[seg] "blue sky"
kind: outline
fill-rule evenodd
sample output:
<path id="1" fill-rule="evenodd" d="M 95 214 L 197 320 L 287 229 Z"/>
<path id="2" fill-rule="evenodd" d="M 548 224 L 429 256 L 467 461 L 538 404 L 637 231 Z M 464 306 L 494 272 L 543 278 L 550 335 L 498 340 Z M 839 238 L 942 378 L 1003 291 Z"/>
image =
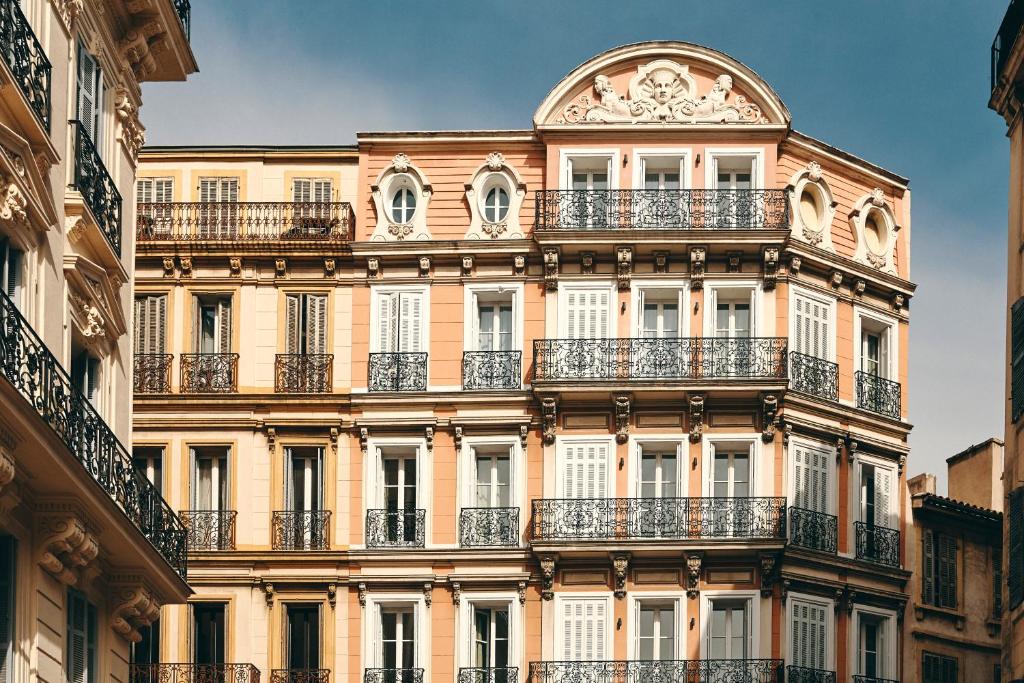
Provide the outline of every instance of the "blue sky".
<path id="1" fill-rule="evenodd" d="M 351 144 L 356 131 L 469 128 L 527 128 L 543 95 L 567 72 L 593 55 L 620 44 L 655 39 L 687 40 L 722 50 L 750 66 L 774 87 L 792 112 L 794 127 L 912 179 L 912 278 L 920 287 L 911 304 L 910 420 L 914 425 L 909 472 L 932 471 L 944 479 L 944 458 L 973 443 L 1002 434 L 1008 146 L 1003 122 L 986 107 L 989 84 L 989 47 L 1007 4 L 1001 0 L 812 1 L 642 2 L 487 1 L 400 2 L 393 0 L 193 0 L 192 41 L 202 71 L 185 84 L 146 84 L 143 114 L 150 144 Z"/>

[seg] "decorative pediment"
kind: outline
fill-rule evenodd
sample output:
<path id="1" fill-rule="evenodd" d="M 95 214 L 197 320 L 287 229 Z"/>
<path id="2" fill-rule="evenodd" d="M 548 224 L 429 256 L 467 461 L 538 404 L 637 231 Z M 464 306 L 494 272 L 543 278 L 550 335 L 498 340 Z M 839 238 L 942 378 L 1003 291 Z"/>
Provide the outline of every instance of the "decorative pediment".
<path id="1" fill-rule="evenodd" d="M 110 275 L 98 265 L 77 254 L 64 254 L 64 272 L 69 284 L 69 296 L 72 320 L 87 342 L 102 342 L 112 345 L 127 329 L 126 317 L 121 303 L 120 288 L 124 284 L 117 274 Z"/>
<path id="2" fill-rule="evenodd" d="M 0 122 L 0 221 L 18 230 L 44 233 L 57 223 L 58 217 L 49 180 L 40 169 L 42 165 L 48 175 L 49 163 L 39 163 L 28 141 Z"/>

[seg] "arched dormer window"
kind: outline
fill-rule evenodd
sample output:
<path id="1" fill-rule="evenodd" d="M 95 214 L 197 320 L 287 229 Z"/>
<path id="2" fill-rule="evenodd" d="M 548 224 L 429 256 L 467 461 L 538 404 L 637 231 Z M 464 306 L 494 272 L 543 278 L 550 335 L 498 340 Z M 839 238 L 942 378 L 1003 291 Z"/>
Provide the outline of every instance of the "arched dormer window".
<path id="1" fill-rule="evenodd" d="M 793 235 L 798 239 L 823 249 L 833 251 L 831 229 L 837 204 L 833 198 L 829 187 L 823 176 L 821 166 L 813 160 L 803 169 L 792 176 L 787 188 Z"/>
<path id="2" fill-rule="evenodd" d="M 377 224 L 371 239 L 378 241 L 386 241 L 412 239 L 417 240 L 431 239 L 426 224 L 426 212 L 432 192 L 432 188 L 425 174 L 411 162 L 408 156 L 401 152 L 392 159 L 391 164 L 382 171 L 371 189 L 377 216 Z"/>
<path id="3" fill-rule="evenodd" d="M 888 273 L 896 274 L 893 256 L 899 228 L 892 210 L 885 200 L 885 195 L 881 189 L 876 188 L 856 202 L 849 216 L 851 227 L 856 240 L 854 260 L 861 262 Z"/>
<path id="4" fill-rule="evenodd" d="M 466 239 L 503 239 L 523 237 L 519 219 L 519 214 L 526 188 L 519 175 L 506 161 L 500 152 L 492 152 L 465 187 L 467 200 L 471 213 L 471 223 L 466 235 Z"/>

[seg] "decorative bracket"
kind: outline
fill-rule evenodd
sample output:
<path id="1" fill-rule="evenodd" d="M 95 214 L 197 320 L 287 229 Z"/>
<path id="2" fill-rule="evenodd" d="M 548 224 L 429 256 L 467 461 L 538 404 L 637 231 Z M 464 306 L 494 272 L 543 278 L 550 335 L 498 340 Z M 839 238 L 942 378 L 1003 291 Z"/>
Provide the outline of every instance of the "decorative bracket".
<path id="1" fill-rule="evenodd" d="M 629 426 L 632 396 L 628 394 L 615 396 L 614 401 L 616 428 L 616 442 L 622 444 L 628 441 Z"/>
<path id="2" fill-rule="evenodd" d="M 697 291 L 703 289 L 705 269 L 706 249 L 694 247 L 690 251 L 690 276 L 691 282 L 690 284 L 691 290 Z"/>
<path id="3" fill-rule="evenodd" d="M 425 427 L 425 436 L 426 446 L 428 451 L 432 451 L 434 446 L 434 431 L 433 427 Z"/>
<path id="4" fill-rule="evenodd" d="M 543 442 L 546 444 L 553 444 L 555 440 L 557 423 L 557 400 L 553 397 L 546 397 L 542 399 L 543 433 Z"/>
<path id="5" fill-rule="evenodd" d="M 433 582 L 425 582 L 423 585 L 423 589 L 424 601 L 427 608 L 431 608 L 432 602 Z"/>
<path id="6" fill-rule="evenodd" d="M 763 418 L 762 442 L 767 443 L 773 442 L 777 427 L 776 422 L 778 407 L 778 397 L 773 394 L 764 394 L 762 397 L 762 410 Z"/>
<path id="7" fill-rule="evenodd" d="M 282 258 L 276 258 L 275 261 L 275 271 L 276 277 L 281 278 L 285 277 L 287 268 L 287 263 L 286 259 Z"/>
<path id="8" fill-rule="evenodd" d="M 451 584 L 452 588 L 452 600 L 454 605 L 458 606 L 461 602 L 461 584 L 458 582 L 454 582 Z"/>
<path id="9" fill-rule="evenodd" d="M 265 602 L 267 607 L 271 608 L 273 604 L 274 591 L 274 587 L 272 583 L 264 582 L 262 584 L 262 588 L 264 592 Z"/>
<path id="10" fill-rule="evenodd" d="M 275 448 L 276 438 L 276 428 L 272 427 L 268 427 L 266 430 L 266 435 L 268 446 L 272 451 Z"/>
<path id="11" fill-rule="evenodd" d="M 629 562 L 630 558 L 630 554 L 616 554 L 611 557 L 614 571 L 615 581 L 614 595 L 618 599 L 623 599 L 626 595 L 626 582 Z"/>
<path id="12" fill-rule="evenodd" d="M 163 272 L 164 270 L 163 277 L 174 277 L 175 266 L 174 257 L 163 257 L 162 262 Z"/>
<path id="13" fill-rule="evenodd" d="M 182 277 L 191 277 L 193 273 L 192 271 L 193 267 L 192 258 L 190 257 L 179 257 L 179 266 Z"/>
<path id="14" fill-rule="evenodd" d="M 327 596 L 329 604 L 332 610 L 336 608 L 337 596 L 337 588 L 336 584 L 332 583 L 327 585 Z"/>
<path id="15" fill-rule="evenodd" d="M 655 273 L 664 274 L 668 272 L 668 265 L 669 251 L 655 251 L 653 254 L 653 261 Z"/>
<path id="16" fill-rule="evenodd" d="M 727 252 L 727 272 L 732 273 L 739 273 L 741 270 L 742 252 Z"/>
<path id="17" fill-rule="evenodd" d="M 153 594 L 143 585 L 122 585 L 113 587 L 114 598 L 116 603 L 112 610 L 111 629 L 130 643 L 138 643 L 143 639 L 139 629 L 148 626 L 158 619 L 160 615 L 160 605 Z"/>
<path id="18" fill-rule="evenodd" d="M 763 285 L 765 290 L 773 290 L 777 282 L 779 266 L 779 249 L 775 247 L 769 247 L 764 250 L 764 264 Z"/>
<path id="19" fill-rule="evenodd" d="M 513 259 L 513 268 L 515 276 L 521 276 L 525 275 L 526 267 L 526 259 L 525 255 L 515 255 Z"/>
<path id="20" fill-rule="evenodd" d="M 241 277 L 242 261 L 240 257 L 229 257 L 229 269 L 231 277 Z"/>
<path id="21" fill-rule="evenodd" d="M 456 451 L 461 450 L 463 438 L 463 426 L 454 426 L 454 434 L 453 438 Z"/>
<path id="22" fill-rule="evenodd" d="M 527 583 L 524 581 L 519 581 L 517 584 L 517 589 L 518 597 L 520 604 L 526 604 L 526 593 Z"/>
<path id="23" fill-rule="evenodd" d="M 524 451 L 527 447 L 529 428 L 528 424 L 520 424 L 520 440 L 521 446 Z"/>
<path id="24" fill-rule="evenodd" d="M 474 264 L 474 257 L 470 255 L 471 256 L 462 256 L 462 275 L 465 277 L 469 277 L 472 275 Z"/>
<path id="25" fill-rule="evenodd" d="M 630 290 L 632 269 L 633 251 L 631 247 L 621 247 L 617 249 L 617 282 L 619 290 Z"/>
<path id="26" fill-rule="evenodd" d="M 557 290 L 559 269 L 559 253 L 557 249 L 553 248 L 545 248 L 543 252 L 545 288 L 549 291 Z"/>
<path id="27" fill-rule="evenodd" d="M 791 276 L 795 276 L 799 275 L 802 263 L 801 257 L 797 256 L 791 256 L 789 263 L 789 267 Z"/>
<path id="28" fill-rule="evenodd" d="M 358 591 L 358 600 L 361 607 L 365 607 L 367 600 L 367 583 L 359 583 L 357 587 Z"/>
<path id="29" fill-rule="evenodd" d="M 368 428 L 362 426 L 359 430 L 359 443 L 360 449 L 363 455 L 367 454 L 368 444 Z"/>
<path id="30" fill-rule="evenodd" d="M 687 568 L 687 597 L 694 600 L 699 594 L 699 584 L 701 573 L 703 553 L 687 553 L 685 557 Z"/>
<path id="31" fill-rule="evenodd" d="M 553 588 L 556 560 L 555 556 L 547 555 L 540 558 L 540 562 L 542 573 L 542 587 L 541 596 L 543 600 L 551 600 L 553 597 Z"/>
<path id="32" fill-rule="evenodd" d="M 380 258 L 375 256 L 367 257 L 367 277 L 371 279 L 379 277 L 380 273 Z"/>
<path id="33" fill-rule="evenodd" d="M 842 284 L 843 280 L 843 273 L 838 270 L 831 270 L 829 280 L 832 288 L 838 290 Z"/>
<path id="34" fill-rule="evenodd" d="M 581 272 L 586 275 L 592 275 L 594 270 L 594 252 L 581 252 L 580 257 Z"/>
<path id="35" fill-rule="evenodd" d="M 429 277 L 430 273 L 431 265 L 431 258 L 428 256 L 422 256 L 418 258 L 419 276 L 422 277 Z"/>
<path id="36" fill-rule="evenodd" d="M 866 282 L 862 279 L 856 279 L 854 283 L 853 291 L 856 296 L 860 297 L 865 293 L 866 289 Z"/>
<path id="37" fill-rule="evenodd" d="M 689 416 L 690 422 L 689 439 L 691 443 L 698 443 L 702 440 L 703 430 L 704 402 L 704 396 L 701 394 L 693 394 L 688 397 L 689 405 Z"/>
<path id="38" fill-rule="evenodd" d="M 65 585 L 72 586 L 78 584 L 80 577 L 80 571 L 95 560 L 99 553 L 99 544 L 95 537 L 89 532 L 84 521 L 76 513 L 53 514 L 39 517 L 39 533 L 44 539 L 38 561 L 39 565 Z"/>
<path id="39" fill-rule="evenodd" d="M 774 575 L 774 571 L 776 563 L 776 557 L 773 555 L 761 555 L 760 561 L 761 589 L 760 587 L 761 596 L 766 598 L 771 596 L 773 591 Z"/>
<path id="40" fill-rule="evenodd" d="M 901 312 L 905 304 L 905 299 L 904 295 L 900 293 L 895 293 L 892 298 L 892 309 L 898 313 Z"/>
<path id="41" fill-rule="evenodd" d="M 336 260 L 333 258 L 326 258 L 323 260 L 324 274 L 325 278 L 334 278 L 336 271 Z"/>

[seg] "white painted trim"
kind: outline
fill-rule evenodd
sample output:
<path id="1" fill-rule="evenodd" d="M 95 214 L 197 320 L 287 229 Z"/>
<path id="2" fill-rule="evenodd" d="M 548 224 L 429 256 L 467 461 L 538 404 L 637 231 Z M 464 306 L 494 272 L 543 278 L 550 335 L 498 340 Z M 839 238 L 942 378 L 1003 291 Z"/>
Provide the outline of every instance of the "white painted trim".
<path id="1" fill-rule="evenodd" d="M 814 245 L 827 251 L 834 251 L 831 234 L 836 212 L 837 203 L 834 199 L 829 185 L 823 174 L 816 180 L 810 180 L 811 170 L 809 165 L 792 174 L 787 187 L 787 200 L 789 204 L 792 221 L 791 234 L 795 239 Z M 816 200 L 821 203 L 821 223 L 816 226 L 805 226 L 800 209 L 800 202 L 804 191 L 810 187 L 810 192 L 816 195 Z"/>
<path id="2" fill-rule="evenodd" d="M 753 157 L 755 177 L 752 181 L 752 189 L 763 189 L 767 186 L 765 174 L 765 147 L 706 147 L 704 151 L 704 158 L 701 162 L 704 166 L 704 189 L 712 189 L 716 188 L 716 179 L 714 175 L 716 167 L 715 160 L 720 158 Z"/>
<path id="3" fill-rule="evenodd" d="M 607 659 L 614 659 L 614 634 L 616 630 L 615 625 L 617 617 L 615 615 L 613 593 L 609 591 L 594 591 L 596 592 L 563 593 L 559 592 L 554 594 L 554 623 L 550 624 L 546 630 L 554 632 L 554 660 L 562 660 L 561 654 L 564 650 L 564 628 L 562 627 L 564 619 L 564 606 L 566 602 L 578 600 L 605 601 L 607 615 L 605 651 Z"/>
<path id="4" fill-rule="evenodd" d="M 808 449 L 819 451 L 827 454 L 828 472 L 828 484 L 826 496 L 826 513 L 835 515 L 837 508 L 838 477 L 836 461 L 836 449 L 834 444 L 830 445 L 824 442 L 801 436 L 792 435 L 786 447 L 786 459 L 787 463 L 785 473 L 786 480 L 785 487 L 790 505 L 794 504 L 796 483 L 794 448 L 798 445 Z"/>
<path id="5" fill-rule="evenodd" d="M 789 592 L 783 606 L 783 647 L 787 664 L 794 664 L 794 635 L 792 631 L 792 625 L 791 612 L 794 600 L 813 604 L 825 608 L 825 665 L 828 670 L 835 670 L 835 665 L 837 645 L 836 636 L 835 602 L 831 599 L 802 593 Z"/>
<path id="6" fill-rule="evenodd" d="M 570 436 L 557 435 L 554 446 L 556 453 L 554 464 L 555 469 L 553 477 L 545 477 L 545 498 L 567 498 L 563 490 L 564 482 L 558 474 L 561 470 L 561 462 L 564 457 L 564 449 L 566 444 L 605 443 L 608 447 L 607 475 L 608 497 L 616 497 L 616 491 L 615 470 L 616 446 L 614 435 Z"/>
<path id="7" fill-rule="evenodd" d="M 762 329 L 763 320 L 771 316 L 762 315 L 762 311 L 765 307 L 763 286 L 761 281 L 752 279 L 738 279 L 734 280 L 718 279 L 706 279 L 703 309 L 703 323 L 704 337 L 713 337 L 715 332 L 715 310 L 717 302 L 717 291 L 724 289 L 751 289 L 752 293 L 751 328 L 751 337 L 774 336 L 774 329 L 766 335 Z"/>
<path id="8" fill-rule="evenodd" d="M 609 190 L 620 189 L 620 169 L 621 163 L 620 158 L 621 152 L 619 147 L 601 148 L 592 148 L 582 147 L 578 148 L 568 147 L 561 147 L 559 153 L 559 163 L 558 188 L 568 190 L 572 188 L 569 182 L 569 157 L 611 157 L 609 180 Z"/>
<path id="9" fill-rule="evenodd" d="M 525 315 L 524 294 L 524 283 L 511 283 L 464 284 L 464 350 L 469 351 L 478 350 L 474 330 L 476 317 L 474 303 L 477 294 L 503 294 L 511 292 L 513 308 L 513 350 L 525 351 L 523 337 Z"/>
<path id="10" fill-rule="evenodd" d="M 853 523 L 859 521 L 866 521 L 861 518 L 860 485 L 863 465 L 868 464 L 875 468 L 889 471 L 891 476 L 891 484 L 889 492 L 890 508 L 887 527 L 897 529 L 899 525 L 901 506 L 899 496 L 900 486 L 897 465 L 891 461 L 859 452 L 854 452 L 854 458 L 852 470 L 855 478 L 850 489 L 852 497 L 850 510 L 854 513 L 849 515 L 849 536 L 855 545 L 856 539 Z M 855 546 L 851 549 L 855 552 Z"/>
<path id="11" fill-rule="evenodd" d="M 433 453 L 426 446 L 425 437 L 368 437 L 366 455 L 363 460 L 363 517 L 364 523 L 368 509 L 379 509 L 383 507 L 383 470 L 379 450 L 391 447 L 416 449 L 417 479 L 417 494 L 418 508 L 426 509 L 424 533 L 425 547 L 431 547 L 432 525 Z M 367 547 L 365 539 L 362 547 Z"/>
<path id="12" fill-rule="evenodd" d="M 750 497 L 773 495 L 772 491 L 762 491 L 761 460 L 761 440 L 758 433 L 744 432 L 742 433 L 719 433 L 707 434 L 702 442 L 702 480 L 701 485 L 702 495 L 709 497 L 713 495 L 713 480 L 712 459 L 717 445 L 734 445 L 749 444 L 750 450 Z M 770 486 L 770 481 L 765 483 Z"/>
<path id="13" fill-rule="evenodd" d="M 526 633 L 523 608 L 515 592 L 505 592 L 483 591 L 479 592 L 463 591 L 455 617 L 455 630 L 456 636 L 454 656 L 456 664 L 456 679 L 459 667 L 472 667 L 473 643 L 473 612 L 474 604 L 499 605 L 507 605 L 509 613 L 509 647 L 508 666 L 519 667 L 520 671 L 527 671 L 528 667 L 525 658 L 525 642 Z"/>
<path id="14" fill-rule="evenodd" d="M 855 304 L 853 308 L 854 326 L 853 344 L 854 372 L 859 371 L 862 366 L 862 322 L 864 318 L 881 325 L 888 326 L 889 330 L 888 368 L 885 378 L 894 381 L 899 382 L 899 322 L 897 318 L 883 314 L 871 309 Z"/>
<path id="15" fill-rule="evenodd" d="M 475 507 L 475 484 L 474 449 L 481 446 L 509 447 L 510 451 L 510 505 L 520 508 L 519 531 L 518 538 L 522 538 L 529 513 L 529 505 L 526 494 L 527 480 L 527 468 L 520 438 L 516 436 L 484 436 L 464 437 L 458 454 L 457 479 L 457 486 L 459 510 L 468 507 Z"/>
<path id="16" fill-rule="evenodd" d="M 794 282 L 789 289 L 788 304 L 788 324 L 789 346 L 790 350 L 796 350 L 796 333 L 795 326 L 796 322 L 795 307 L 795 301 L 797 296 L 813 300 L 829 307 L 829 321 L 830 333 L 827 341 L 828 345 L 826 361 L 836 362 L 837 316 L 837 298 L 802 286 Z"/>
<path id="17" fill-rule="evenodd" d="M 586 291 L 607 291 L 609 295 L 608 300 L 608 325 L 611 338 L 617 337 L 617 290 L 615 282 L 603 279 L 596 281 L 591 279 L 559 280 L 557 294 L 557 337 L 563 339 L 568 337 L 566 326 L 567 312 L 565 308 L 567 300 L 567 290 Z"/>
<path id="18" fill-rule="evenodd" d="M 628 658 L 632 660 L 640 659 L 638 644 L 638 631 L 639 623 L 638 619 L 640 604 L 646 602 L 674 603 L 675 613 L 675 646 L 676 650 L 674 660 L 686 659 L 685 655 L 688 651 L 688 630 L 686 626 L 688 619 L 686 607 L 687 603 L 685 591 L 630 591 L 627 595 L 627 607 L 626 630 Z"/>
<path id="19" fill-rule="evenodd" d="M 885 642 L 885 653 L 879 659 L 886 667 L 880 672 L 884 678 L 895 678 L 900 670 L 900 664 L 897 658 L 897 646 L 896 615 L 895 611 L 863 605 L 854 605 L 850 619 L 851 627 L 848 636 L 848 668 L 853 675 L 860 671 L 860 663 L 858 643 L 860 627 L 860 617 L 863 613 L 885 618 L 886 622 L 884 638 Z"/>
<path id="20" fill-rule="evenodd" d="M 627 471 L 627 491 L 629 496 L 640 497 L 641 474 L 641 450 L 644 444 L 671 444 L 677 448 L 678 457 L 679 493 L 680 497 L 685 497 L 689 484 L 690 460 L 689 456 L 688 439 L 685 434 L 675 433 L 630 435 L 628 444 L 629 456 L 629 467 Z"/>
<path id="21" fill-rule="evenodd" d="M 430 310 L 431 304 L 430 287 L 426 285 L 371 285 L 370 290 L 371 297 L 370 342 L 370 353 L 380 352 L 381 342 L 379 337 L 380 299 L 381 294 L 388 294 L 406 292 L 418 292 L 423 294 L 423 318 L 421 322 L 421 348 L 428 353 L 428 375 L 429 377 L 430 321 Z"/>
<path id="22" fill-rule="evenodd" d="M 733 591 L 729 590 L 701 590 L 700 595 L 700 609 L 699 650 L 701 659 L 707 659 L 709 655 L 707 649 L 707 640 L 709 636 L 711 607 L 712 602 L 715 598 L 733 600 L 748 600 L 750 605 L 749 624 L 750 650 L 749 659 L 760 659 L 760 631 L 761 627 L 760 618 L 760 593 L 756 590 Z"/>
<path id="23" fill-rule="evenodd" d="M 689 337 L 691 328 L 689 311 L 690 303 L 690 284 L 688 280 L 682 279 L 671 279 L 641 280 L 633 279 L 630 294 L 631 317 L 629 334 L 633 337 L 639 337 L 642 319 L 641 300 L 641 291 L 648 290 L 679 290 L 680 296 L 680 336 Z"/>
<path id="24" fill-rule="evenodd" d="M 380 607 L 391 605 L 399 606 L 404 605 L 412 606 L 415 620 L 415 648 L 416 666 L 424 669 L 424 680 L 429 680 L 430 670 L 431 615 L 427 607 L 422 592 L 398 592 L 376 593 L 371 592 L 367 594 L 365 612 L 361 620 L 362 642 L 361 647 L 362 669 L 380 668 L 382 660 L 382 639 L 378 636 L 381 632 L 380 623 Z"/>
<path id="25" fill-rule="evenodd" d="M 680 157 L 681 183 L 682 189 L 687 190 L 692 188 L 692 148 L 688 147 L 634 147 L 630 163 L 633 167 L 632 174 L 632 189 L 644 189 L 642 173 L 643 169 L 642 159 L 648 157 Z"/>

